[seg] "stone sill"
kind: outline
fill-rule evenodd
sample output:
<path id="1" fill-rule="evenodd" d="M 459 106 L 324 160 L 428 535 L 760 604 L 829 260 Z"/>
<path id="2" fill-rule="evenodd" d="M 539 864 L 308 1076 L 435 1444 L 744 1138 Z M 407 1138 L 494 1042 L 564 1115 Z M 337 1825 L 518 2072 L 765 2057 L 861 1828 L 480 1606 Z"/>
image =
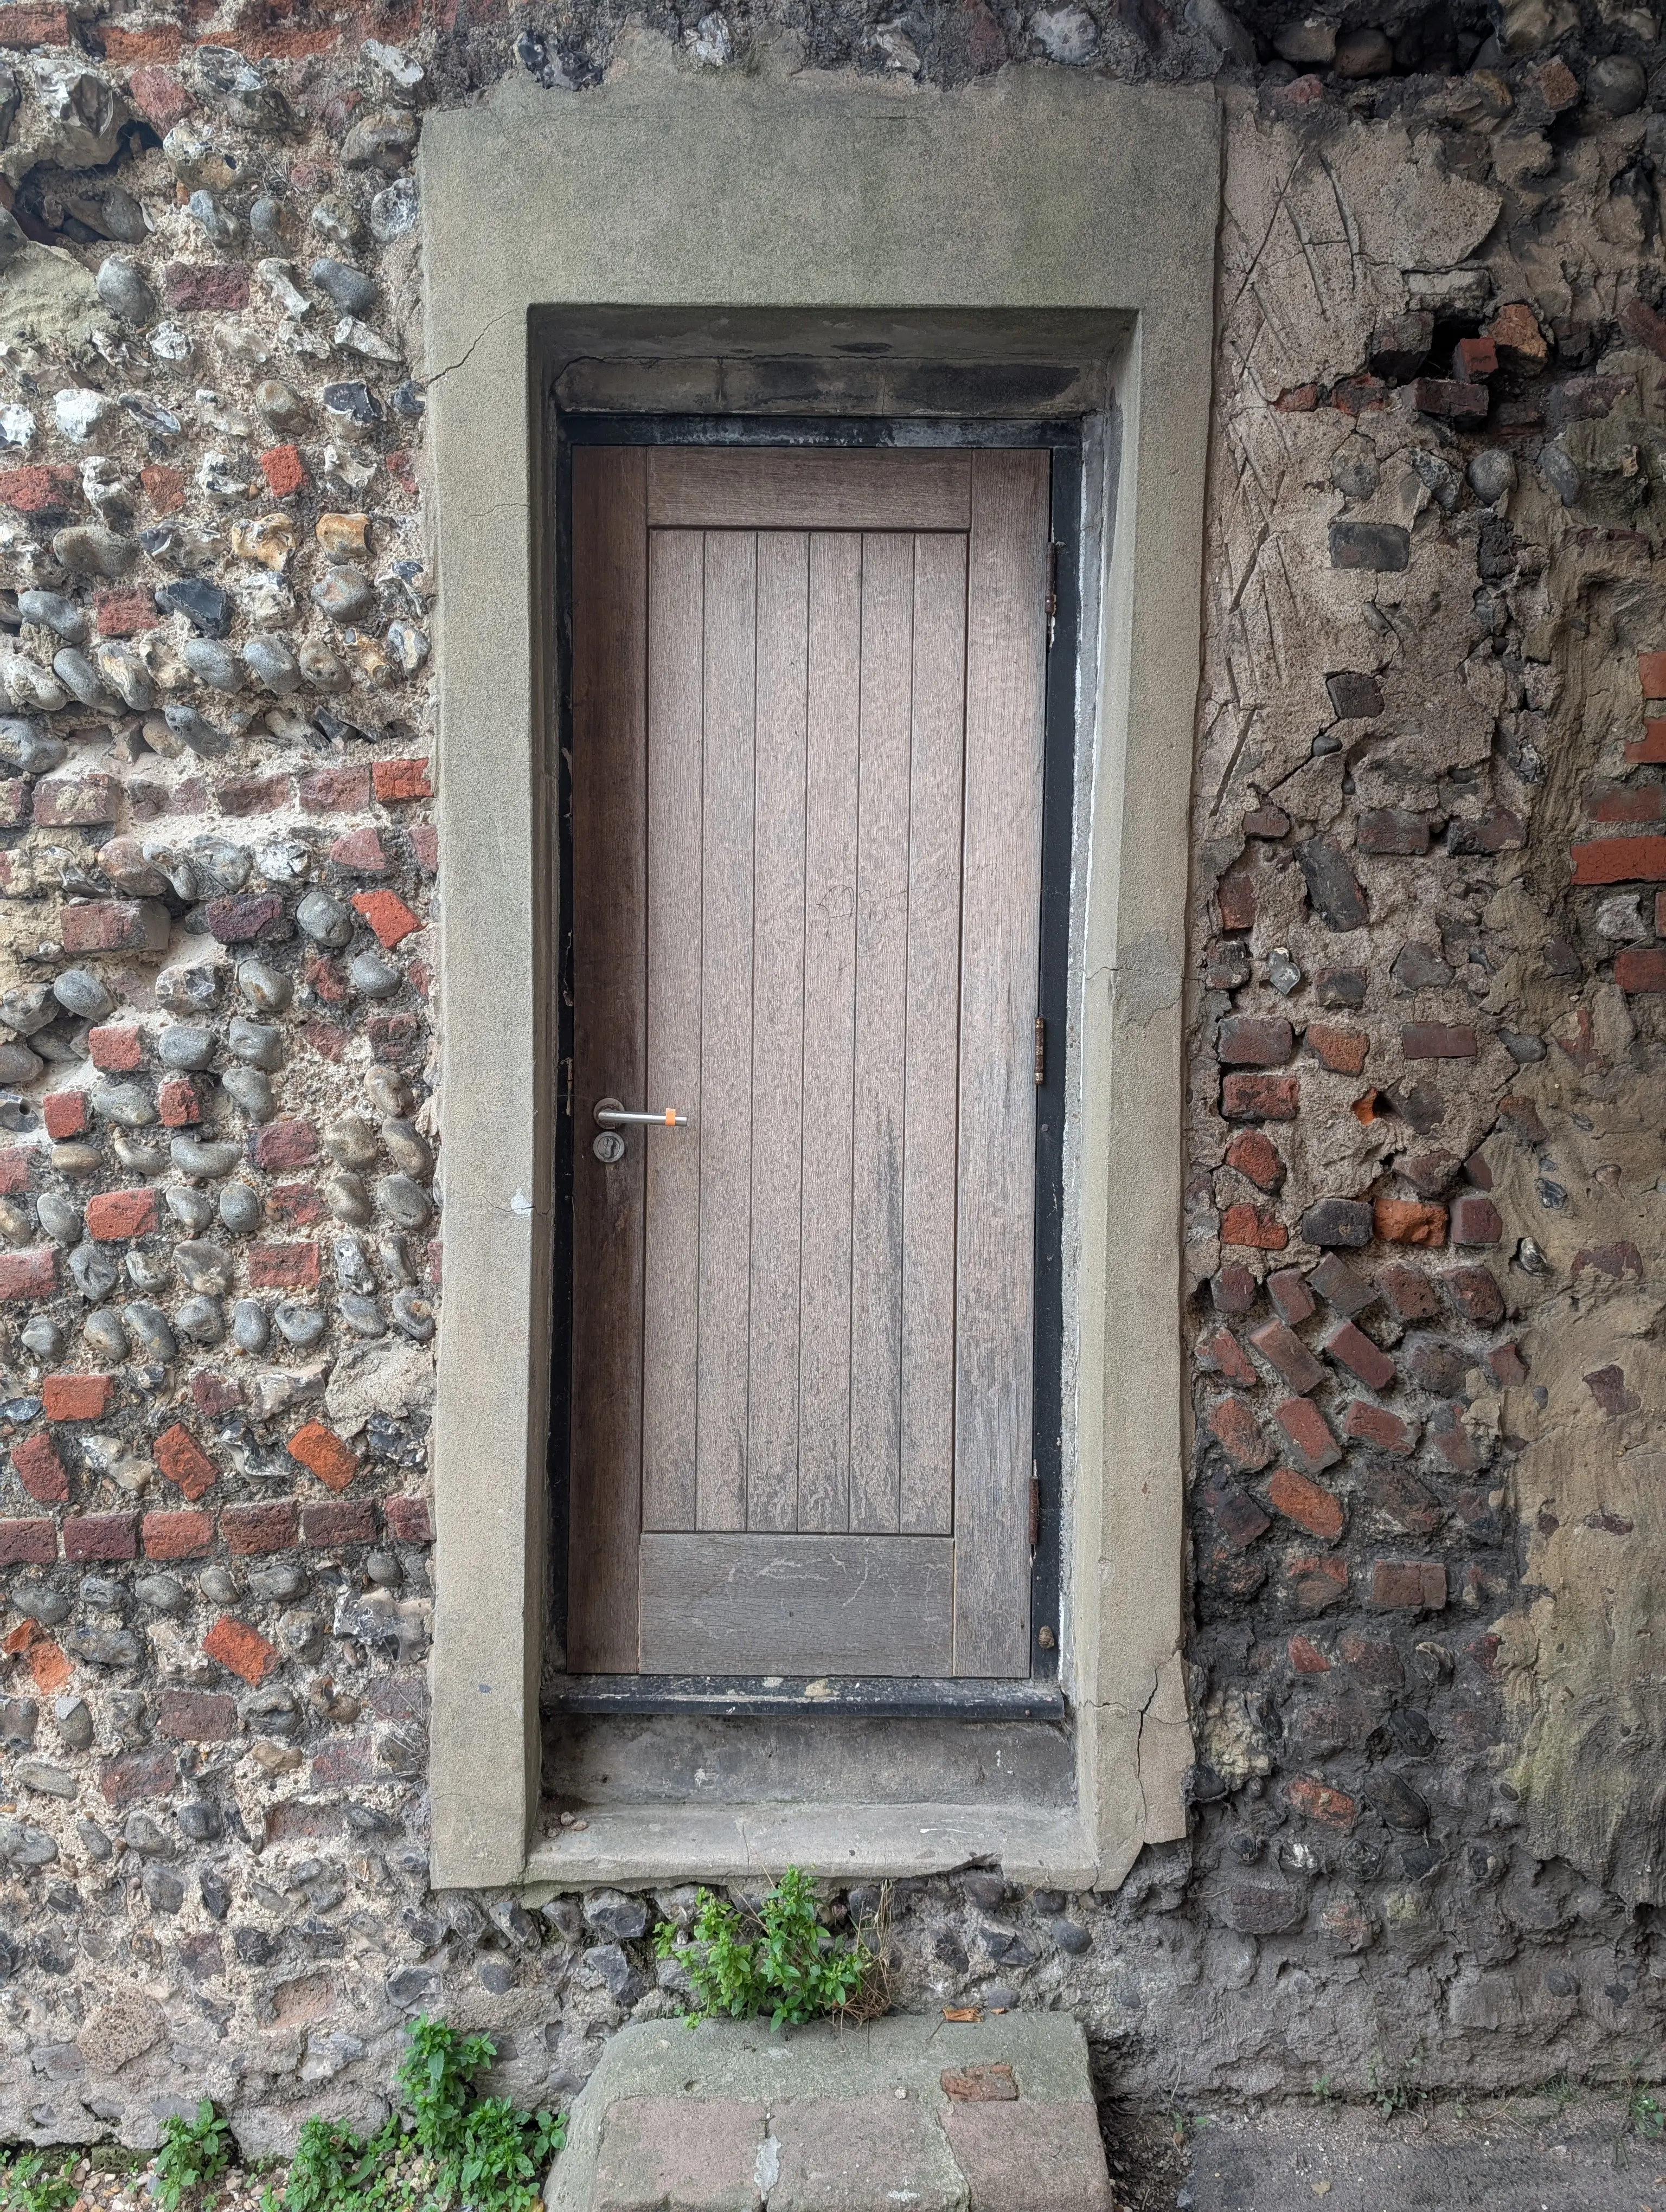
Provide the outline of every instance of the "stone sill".
<path id="1" fill-rule="evenodd" d="M 686 1881 L 726 1882 L 779 1874 L 790 1865 L 825 1878 L 846 1881 L 919 1877 L 977 1863 L 999 1865 L 1011 1881 L 1025 1887 L 1081 1891 L 1093 1887 L 1097 1863 L 1076 1812 L 900 1803 L 869 1805 L 611 1806 L 584 1810 L 585 1827 L 548 1832 L 531 1850 L 521 1880 L 564 1888 L 598 1887 L 669 1887 Z"/>

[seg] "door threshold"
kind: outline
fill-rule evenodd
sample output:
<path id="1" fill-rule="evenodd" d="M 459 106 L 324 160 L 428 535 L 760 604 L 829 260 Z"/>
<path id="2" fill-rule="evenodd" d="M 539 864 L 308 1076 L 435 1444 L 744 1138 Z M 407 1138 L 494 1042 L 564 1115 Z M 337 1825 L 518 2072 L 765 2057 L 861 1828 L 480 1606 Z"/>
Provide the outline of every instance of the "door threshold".
<path id="1" fill-rule="evenodd" d="M 580 1715 L 704 1715 L 734 1717 L 830 1711 L 875 1719 L 1012 1720 L 1061 1723 L 1067 1717 L 1065 1698 L 1056 1680 L 859 1677 L 582 1674 L 562 1677 L 546 1686 L 542 1701 L 546 1709 Z"/>
<path id="2" fill-rule="evenodd" d="M 688 1881 L 727 1882 L 777 1876 L 789 1866 L 838 1881 L 916 1878 L 977 1864 L 996 1865 L 1018 1886 L 1081 1891 L 1093 1887 L 1096 1858 L 1076 1810 L 1037 1811 L 928 1803 L 705 1806 L 617 1805 L 579 1809 L 585 1826 L 548 1830 L 530 1853 L 521 1881 L 566 1888 L 611 1886 L 668 1887 Z"/>

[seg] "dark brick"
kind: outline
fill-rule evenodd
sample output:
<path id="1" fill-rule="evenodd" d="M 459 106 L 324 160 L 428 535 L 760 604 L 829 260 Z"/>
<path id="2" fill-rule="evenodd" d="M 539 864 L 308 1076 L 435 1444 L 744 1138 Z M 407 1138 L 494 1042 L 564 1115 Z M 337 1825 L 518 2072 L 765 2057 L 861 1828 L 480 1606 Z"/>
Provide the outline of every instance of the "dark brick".
<path id="1" fill-rule="evenodd" d="M 1427 378 L 1416 380 L 1411 386 L 1414 404 L 1420 412 L 1468 425 L 1483 422 L 1490 408 L 1490 393 L 1484 384 Z"/>
<path id="2" fill-rule="evenodd" d="M 1333 714 L 1340 720 L 1373 719 L 1381 713 L 1383 702 L 1380 684 L 1376 676 L 1359 672 L 1339 672 L 1326 676 L 1325 682 Z"/>
<path id="3" fill-rule="evenodd" d="M 1482 1472 L 1492 1458 L 1492 1445 L 1485 1437 L 1478 1437 L 1462 1420 L 1460 1407 L 1450 1404 L 1440 1408 L 1428 1424 L 1425 1439 L 1441 1463 L 1455 1474 L 1471 1474 Z"/>
<path id="4" fill-rule="evenodd" d="M 1428 817 L 1408 810 L 1391 808 L 1363 809 L 1357 818 L 1355 838 L 1358 850 L 1378 856 L 1418 856 L 1427 853 L 1431 839 Z"/>
<path id="5" fill-rule="evenodd" d="M 1372 1567 L 1369 1602 L 1378 1610 L 1436 1610 L 1444 1608 L 1447 1601 L 1446 1569 L 1443 1562 L 1432 1560 L 1405 1561 L 1378 1559 Z"/>
<path id="6" fill-rule="evenodd" d="M 1432 1152 L 1406 1157 L 1399 1163 L 1401 1170 L 1421 1198 L 1430 1200 L 1438 1198 L 1450 1187 L 1459 1164 L 1453 1154 L 1444 1152 Z"/>
<path id="7" fill-rule="evenodd" d="M 1299 1232 L 1307 1242 L 1320 1247 L 1363 1248 L 1371 1243 L 1373 1232 L 1372 1210 L 1369 1203 L 1337 1198 L 1322 1200 L 1302 1216 Z"/>
<path id="8" fill-rule="evenodd" d="M 59 928 L 64 951 L 71 954 L 123 951 L 161 951 L 168 943 L 170 923 L 167 909 L 159 900 L 88 900 L 66 904 L 59 911 Z"/>
<path id="9" fill-rule="evenodd" d="M 1232 1014 L 1221 1021 L 1218 1033 L 1217 1053 L 1219 1061 L 1227 1066 L 1264 1067 L 1281 1066 L 1290 1060 L 1294 1048 L 1294 1036 L 1290 1022 L 1282 1017 L 1262 1017 L 1249 1014 Z"/>
<path id="10" fill-rule="evenodd" d="M 1333 568 L 1387 573 L 1402 572 L 1409 566 L 1410 538 L 1408 531 L 1401 526 L 1357 521 L 1336 521 L 1329 527 L 1329 562 Z"/>
<path id="11" fill-rule="evenodd" d="M 1395 1646 L 1383 1638 L 1367 1636 L 1357 1631 L 1347 1631 L 1338 1639 L 1336 1649 L 1340 1661 L 1357 1679 L 1375 1690 L 1395 1690 L 1404 1686 L 1405 1680 L 1404 1664 Z"/>
<path id="12" fill-rule="evenodd" d="M 1221 1112 L 1226 1119 L 1289 1121 L 1296 1118 L 1299 1109 L 1299 1079 L 1293 1075 L 1232 1073 L 1223 1077 Z"/>
<path id="13" fill-rule="evenodd" d="M 137 1803 L 167 1797 L 177 1785 L 179 1778 L 178 1760 L 173 1753 L 157 1748 L 125 1753 L 102 1763 L 99 1771 L 100 1788 L 107 1803 L 122 1811 Z"/>
<path id="14" fill-rule="evenodd" d="M 1487 1364 L 1495 1380 L 1504 1387 L 1517 1386 L 1528 1381 L 1529 1369 L 1517 1344 L 1507 1343 L 1496 1347 L 1488 1353 Z"/>
<path id="15" fill-rule="evenodd" d="M 1498 1282 L 1488 1268 L 1477 1265 L 1445 1271 L 1439 1278 L 1440 1288 L 1454 1312 L 1459 1318 L 1483 1326 L 1493 1326 L 1505 1316 L 1505 1300 Z"/>
<path id="16" fill-rule="evenodd" d="M 0 1517 L 0 1566 L 52 1565 L 58 1558 L 58 1531 L 55 1521 L 43 1517 Z"/>
<path id="17" fill-rule="evenodd" d="M 1311 1618 L 1347 1596 L 1350 1573 L 1345 1559 L 1303 1556 L 1287 1562 L 1285 1587 L 1288 1608 L 1298 1617 Z"/>
<path id="18" fill-rule="evenodd" d="M 1316 1310 L 1316 1303 L 1305 1277 L 1296 1268 L 1284 1268 L 1268 1277 L 1267 1288 L 1274 1308 L 1281 1320 L 1293 1328 L 1308 1319 Z"/>
<path id="19" fill-rule="evenodd" d="M 137 1555 L 139 1515 L 135 1512 L 73 1516 L 66 1518 L 64 1526 L 65 1559 L 72 1563 L 132 1559 Z"/>
<path id="20" fill-rule="evenodd" d="M 1628 947 L 1616 954 L 1614 964 L 1614 980 L 1622 991 L 1629 994 L 1654 994 L 1666 993 L 1666 947 L 1657 945 L 1646 947 Z"/>
<path id="21" fill-rule="evenodd" d="M 266 1173 L 306 1166 L 317 1157 L 317 1141 L 311 1125 L 304 1120 L 276 1120 L 253 1131 L 249 1140 L 249 1151 L 252 1164 Z"/>
<path id="22" fill-rule="evenodd" d="M 1254 878 L 1247 867 L 1240 866 L 1225 873 L 1218 885 L 1217 898 L 1221 930 L 1227 933 L 1247 932 L 1254 927 L 1257 913 L 1257 899 Z"/>
<path id="23" fill-rule="evenodd" d="M 1492 854 L 1521 849 L 1525 842 L 1525 828 L 1520 817 L 1508 808 L 1493 806 L 1474 817 L 1452 817 L 1447 830 L 1447 850 L 1455 856 L 1473 854 Z"/>
<path id="24" fill-rule="evenodd" d="M 277 1551 L 292 1547 L 296 1540 L 298 1508 L 293 1499 L 268 1504 L 225 1508 L 221 1514 L 221 1529 L 229 1553 L 247 1557 Z"/>
<path id="25" fill-rule="evenodd" d="M 1228 1261 L 1211 1279 L 1212 1297 L 1217 1312 L 1237 1318 L 1249 1313 L 1254 1305 L 1257 1291 L 1256 1279 L 1247 1266 L 1240 1261 Z"/>
<path id="26" fill-rule="evenodd" d="M 292 931 L 281 896 L 270 892 L 223 896 L 210 900 L 201 910 L 208 929 L 217 940 L 225 944 L 267 943 L 288 938 Z"/>
<path id="27" fill-rule="evenodd" d="M 333 1501 L 304 1506 L 301 1517 L 303 1540 L 308 1547 L 318 1547 L 371 1543 L 377 1534 L 374 1506 L 368 1501 Z"/>
<path id="28" fill-rule="evenodd" d="M 237 1735 L 239 1725 L 236 1701 L 228 1694 L 185 1690 L 164 1691 L 157 1701 L 157 1724 L 160 1734 L 179 1741 L 226 1741 Z"/>
<path id="29" fill-rule="evenodd" d="M 1407 1336 L 1401 1347 L 1402 1364 L 1412 1380 L 1435 1396 L 1450 1397 L 1461 1391 L 1469 1362 L 1467 1356 L 1455 1346 L 1442 1339 L 1420 1333 Z"/>
<path id="30" fill-rule="evenodd" d="M 1424 1022 L 1403 1024 L 1400 1032 L 1402 1054 L 1407 1060 L 1471 1058 L 1477 1056 L 1478 1042 L 1472 1025 Z"/>
<path id="31" fill-rule="evenodd" d="M 1324 1380 L 1324 1370 L 1304 1342 L 1280 1320 L 1269 1320 L 1250 1333 L 1250 1343 L 1273 1366 L 1292 1389 L 1304 1395 Z"/>
<path id="32" fill-rule="evenodd" d="M 1340 933 L 1364 927 L 1369 919 L 1363 893 L 1345 856 L 1333 842 L 1317 836 L 1296 847 L 1296 856 L 1303 874 L 1310 903 L 1328 927 Z"/>
<path id="33" fill-rule="evenodd" d="M 397 1497 L 383 1499 L 381 1510 L 388 1534 L 397 1541 L 426 1546 L 432 1541 L 432 1531 L 428 1499 L 419 1497 Z"/>
<path id="34" fill-rule="evenodd" d="M 249 269 L 246 264 L 177 262 L 167 264 L 162 271 L 163 297 L 168 307 L 178 312 L 237 311 L 248 307 L 250 289 Z"/>
<path id="35" fill-rule="evenodd" d="M 1321 1413 L 1306 1397 L 1287 1397 L 1274 1407 L 1274 1419 L 1285 1436 L 1298 1468 L 1306 1474 L 1316 1475 L 1341 1459 L 1341 1451 Z"/>
<path id="36" fill-rule="evenodd" d="M 1241 1491 L 1223 1486 L 1211 1489 L 1205 1497 L 1211 1516 L 1228 1543 L 1240 1549 L 1247 1549 L 1272 1525 L 1269 1516 L 1255 1500 Z"/>
<path id="37" fill-rule="evenodd" d="M 1332 1330 L 1322 1344 L 1325 1355 L 1346 1368 L 1371 1389 L 1380 1391 L 1388 1389 L 1395 1376 L 1395 1362 L 1352 1322 L 1345 1322 Z"/>
<path id="38" fill-rule="evenodd" d="M 1402 1262 L 1395 1262 L 1382 1269 L 1377 1278 L 1378 1286 L 1395 1316 L 1403 1322 L 1431 1318 L 1439 1310 L 1436 1291 L 1427 1276 L 1420 1269 Z"/>
<path id="39" fill-rule="evenodd" d="M 1368 1308 L 1378 1295 L 1375 1285 L 1330 1251 L 1313 1270 L 1309 1279 L 1313 1288 L 1335 1310 L 1351 1316 Z"/>

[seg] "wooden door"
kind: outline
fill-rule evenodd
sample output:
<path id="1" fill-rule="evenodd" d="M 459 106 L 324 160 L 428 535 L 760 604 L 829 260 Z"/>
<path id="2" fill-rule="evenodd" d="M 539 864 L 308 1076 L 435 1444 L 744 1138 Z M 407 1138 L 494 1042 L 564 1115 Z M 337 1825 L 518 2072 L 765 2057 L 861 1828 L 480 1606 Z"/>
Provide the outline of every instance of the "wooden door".
<path id="1" fill-rule="evenodd" d="M 587 447 L 574 453 L 575 1251 L 569 1668 L 576 1673 L 1017 1677 L 1027 1674 L 1037 999 L 1049 476 L 1044 452 Z M 680 1110 L 685 1125 L 627 1127 L 622 1159 L 597 1158 L 595 1108 L 609 1097 L 633 1110 Z"/>

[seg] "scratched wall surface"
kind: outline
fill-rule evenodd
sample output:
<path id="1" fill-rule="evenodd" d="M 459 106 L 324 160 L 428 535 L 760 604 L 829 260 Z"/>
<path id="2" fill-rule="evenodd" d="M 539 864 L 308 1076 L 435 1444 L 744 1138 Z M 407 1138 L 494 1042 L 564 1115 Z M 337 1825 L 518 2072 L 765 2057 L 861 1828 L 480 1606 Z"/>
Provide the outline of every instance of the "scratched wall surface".
<path id="1" fill-rule="evenodd" d="M 441 1281 L 445 1054 L 430 1016 L 435 884 L 423 395 L 414 155 L 424 112 L 517 69 L 568 101 L 661 37 L 689 71 L 748 66 L 761 40 L 822 70 L 884 71 L 922 97 L 1009 65 L 1218 82 L 1227 125 L 1195 803 L 1184 1331 L 1194 1353 L 1186 1674 L 1199 1747 L 1188 1840 L 1146 1853 L 1114 1895 L 1017 1893 L 989 1868 L 904 1887 L 891 1902 L 903 2001 L 1069 2005 L 1087 2022 L 1107 2085 L 1128 2094 L 1287 2093 L 1403 2073 L 1474 2089 L 1623 2067 L 1658 2031 L 1660 1454 L 1666 849 L 1665 301 L 1659 253 L 1666 48 L 1645 8 L 1229 14 L 1218 2 L 654 10 L 646 24 L 611 7 L 19 4 L 0 27 L 0 2139 L 152 2141 L 164 2113 L 213 2094 L 252 2153 L 287 2143 L 308 2110 L 374 2118 L 406 2021 L 435 2008 L 498 2037 L 497 2086 L 535 2104 L 570 2094 L 620 2021 L 677 2010 L 680 1980 L 644 1932 L 691 1899 L 430 1892 L 424 1802 L 431 1337 Z"/>

